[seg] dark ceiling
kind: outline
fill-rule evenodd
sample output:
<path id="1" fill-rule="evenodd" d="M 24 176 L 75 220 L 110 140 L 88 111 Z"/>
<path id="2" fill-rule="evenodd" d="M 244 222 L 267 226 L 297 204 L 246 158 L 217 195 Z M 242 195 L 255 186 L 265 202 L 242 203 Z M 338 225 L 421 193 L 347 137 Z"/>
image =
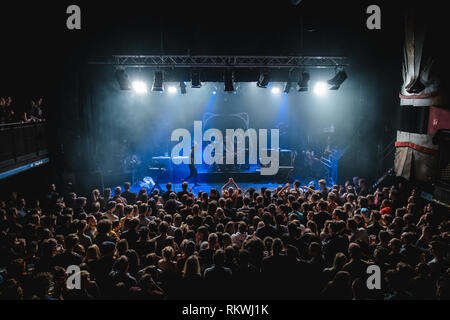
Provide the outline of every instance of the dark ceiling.
<path id="1" fill-rule="evenodd" d="M 82 31 L 70 31 L 66 29 L 66 9 L 73 1 L 51 1 L 2 3 L 0 25 L 3 78 L 8 80 L 1 90 L 6 91 L 28 85 L 32 90 L 41 91 L 46 86 L 53 87 L 48 81 L 42 81 L 44 76 L 51 77 L 57 83 L 64 69 L 85 63 L 92 58 L 100 58 L 118 54 L 267 55 L 348 55 L 353 66 L 365 66 L 376 69 L 378 64 L 401 63 L 403 38 L 402 33 L 404 4 L 410 5 L 411 1 L 375 1 L 382 9 L 382 29 L 373 31 L 366 28 L 367 8 L 374 1 L 362 0 L 333 1 L 329 0 L 303 0 L 297 5 L 292 4 L 292 0 L 173 1 L 139 1 L 133 0 L 118 2 L 93 0 L 76 2 L 82 9 Z"/>

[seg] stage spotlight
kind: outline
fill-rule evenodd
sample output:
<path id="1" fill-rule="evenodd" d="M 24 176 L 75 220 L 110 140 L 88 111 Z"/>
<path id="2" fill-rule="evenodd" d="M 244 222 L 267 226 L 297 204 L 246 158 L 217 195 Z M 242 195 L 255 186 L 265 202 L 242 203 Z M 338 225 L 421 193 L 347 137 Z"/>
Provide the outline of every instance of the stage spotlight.
<path id="1" fill-rule="evenodd" d="M 258 87 L 263 88 L 267 88 L 267 86 L 270 81 L 270 76 L 268 72 L 266 70 L 265 72 L 261 72 L 260 75 L 259 79 L 256 84 L 257 86 Z"/>
<path id="2" fill-rule="evenodd" d="M 214 89 L 212 92 L 213 95 L 216 95 L 217 93 L 216 89 L 215 91 Z"/>
<path id="3" fill-rule="evenodd" d="M 177 91 L 176 87 L 174 86 L 169 86 L 168 88 L 168 92 L 171 94 L 175 94 Z"/>
<path id="4" fill-rule="evenodd" d="M 234 73 L 230 70 L 226 70 L 224 76 L 224 91 L 227 92 L 233 92 L 235 91 L 234 86 Z"/>
<path id="5" fill-rule="evenodd" d="M 279 94 L 280 92 L 280 88 L 276 87 L 273 87 L 271 91 L 273 95 L 274 94 Z"/>
<path id="6" fill-rule="evenodd" d="M 187 93 L 186 89 L 186 85 L 184 81 L 180 81 L 180 90 L 181 94 L 185 94 Z"/>
<path id="7" fill-rule="evenodd" d="M 284 91 L 285 94 L 289 94 L 290 91 L 292 86 L 292 84 L 290 81 L 286 83 Z"/>
<path id="8" fill-rule="evenodd" d="M 314 92 L 316 95 L 323 96 L 321 95 L 327 94 L 326 93 L 328 89 L 327 84 L 323 82 L 317 82 L 314 87 Z"/>
<path id="9" fill-rule="evenodd" d="M 115 73 L 116 79 L 120 87 L 120 90 L 130 90 L 131 85 L 127 74 L 124 69 L 117 69 Z"/>
<path id="10" fill-rule="evenodd" d="M 303 92 L 308 91 L 308 84 L 310 80 L 310 74 L 306 72 L 303 72 L 301 77 L 298 83 L 297 89 L 299 92 Z"/>
<path id="11" fill-rule="evenodd" d="M 162 92 L 163 90 L 163 75 L 162 71 L 155 71 L 153 87 L 152 86 L 152 91 L 158 91 Z"/>
<path id="12" fill-rule="evenodd" d="M 332 79 L 326 82 L 331 86 L 329 90 L 338 90 L 342 84 L 347 78 L 347 75 L 345 71 L 339 71 Z"/>
<path id="13" fill-rule="evenodd" d="M 148 90 L 147 88 L 147 84 L 146 83 L 142 81 L 136 80 L 137 81 L 133 81 L 132 86 L 133 89 L 136 93 L 141 94 L 146 94 Z"/>
<path id="14" fill-rule="evenodd" d="M 191 87 L 194 88 L 201 88 L 202 85 L 200 81 L 200 72 L 198 71 L 192 71 L 191 78 Z"/>

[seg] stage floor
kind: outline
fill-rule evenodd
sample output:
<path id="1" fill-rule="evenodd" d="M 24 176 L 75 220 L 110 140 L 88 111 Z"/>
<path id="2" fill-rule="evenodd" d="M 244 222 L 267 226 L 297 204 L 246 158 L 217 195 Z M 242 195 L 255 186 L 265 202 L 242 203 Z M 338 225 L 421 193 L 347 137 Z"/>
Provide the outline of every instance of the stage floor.
<path id="1" fill-rule="evenodd" d="M 246 190 L 252 187 L 256 189 L 259 192 L 262 187 L 265 187 L 271 190 L 277 189 L 276 188 L 281 185 L 284 186 L 288 182 L 292 185 L 293 181 L 297 180 L 300 181 L 302 186 L 307 185 L 315 184 L 317 188 L 317 180 L 313 181 L 299 178 L 283 183 L 278 183 L 274 181 L 262 182 L 240 182 L 236 181 L 240 189 Z M 200 185 L 195 187 L 193 182 L 188 182 L 189 184 L 188 190 L 192 187 L 192 192 L 196 194 L 200 191 L 209 192 L 212 187 L 220 191 L 222 187 L 227 181 L 225 181 L 221 183 L 214 182 L 204 183 L 200 183 Z M 149 191 L 152 189 L 142 185 L 143 181 L 141 181 L 136 183 L 131 187 L 131 191 L 137 193 L 144 187 Z M 172 183 L 172 190 L 176 192 L 181 191 L 181 182 L 179 183 Z M 163 191 L 166 191 L 166 182 L 160 183 L 160 185 Z"/>

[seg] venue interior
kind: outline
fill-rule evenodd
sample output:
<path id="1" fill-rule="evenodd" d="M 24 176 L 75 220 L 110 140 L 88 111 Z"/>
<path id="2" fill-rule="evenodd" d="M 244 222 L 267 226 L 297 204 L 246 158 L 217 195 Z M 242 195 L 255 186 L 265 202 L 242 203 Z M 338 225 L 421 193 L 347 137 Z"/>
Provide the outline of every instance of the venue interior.
<path id="1" fill-rule="evenodd" d="M 99 1 L 15 4 L 5 6 L 0 23 L 2 50 L 0 96 L 0 300 L 168 300 L 217 299 L 442 300 L 450 298 L 450 111 L 445 9 L 415 1 L 244 0 L 214 1 L 129 1 L 122 3 Z M 370 286 L 371 267 L 377 267 L 381 275 Z"/>

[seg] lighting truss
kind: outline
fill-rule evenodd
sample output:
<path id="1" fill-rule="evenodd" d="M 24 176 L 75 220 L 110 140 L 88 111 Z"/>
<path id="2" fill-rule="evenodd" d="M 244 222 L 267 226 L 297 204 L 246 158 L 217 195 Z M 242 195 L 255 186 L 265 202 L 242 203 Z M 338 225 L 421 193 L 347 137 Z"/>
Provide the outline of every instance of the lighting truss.
<path id="1" fill-rule="evenodd" d="M 139 68 L 152 67 L 187 68 L 191 67 L 200 68 L 293 68 L 299 67 L 306 68 L 336 68 L 349 66 L 347 57 L 337 56 L 330 57 L 322 56 L 201 56 L 179 55 L 115 55 L 111 57 L 103 60 L 94 60 L 89 62 L 89 64 L 98 65 L 113 65 L 119 67 L 134 67 Z"/>

